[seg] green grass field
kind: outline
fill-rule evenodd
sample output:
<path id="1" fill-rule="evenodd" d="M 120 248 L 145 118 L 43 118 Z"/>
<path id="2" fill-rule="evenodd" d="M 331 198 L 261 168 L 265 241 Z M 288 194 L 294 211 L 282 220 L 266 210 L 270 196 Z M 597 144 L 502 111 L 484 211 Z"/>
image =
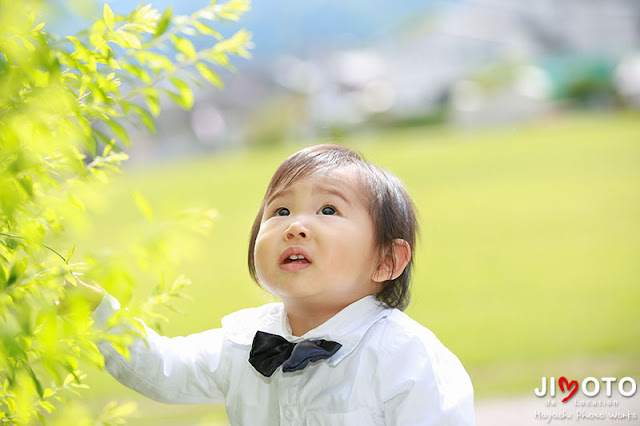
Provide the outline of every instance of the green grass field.
<path id="1" fill-rule="evenodd" d="M 432 330 L 460 358 L 472 377 L 478 399 L 497 394 L 531 393 L 543 375 L 636 375 L 640 374 L 640 263 L 640 116 L 626 114 L 605 116 L 587 115 L 559 118 L 513 128 L 472 132 L 416 129 L 389 132 L 339 141 L 360 150 L 370 159 L 403 178 L 418 207 L 421 228 L 413 286 L 413 301 L 407 313 Z M 95 227 L 77 242 L 78 255 L 121 245 L 135 237 L 145 220 L 130 197 L 132 189 L 144 194 L 159 218 L 193 206 L 215 207 L 219 216 L 211 234 L 179 268 L 194 281 L 188 291 L 194 300 L 180 304 L 187 315 L 173 315 L 164 332 L 169 335 L 186 334 L 218 326 L 220 318 L 227 313 L 272 300 L 250 281 L 245 263 L 249 230 L 270 176 L 283 159 L 302 146 L 290 145 L 276 150 L 225 154 L 129 170 L 107 188 L 107 201 L 94 217 Z M 182 424 L 210 424 L 224 420 L 224 412 L 206 407 L 173 407 L 140 400 L 139 418 L 131 421 L 136 424 Z M 125 400 L 135 397 L 104 373 L 91 370 L 89 400 L 98 405 L 112 399 Z"/>

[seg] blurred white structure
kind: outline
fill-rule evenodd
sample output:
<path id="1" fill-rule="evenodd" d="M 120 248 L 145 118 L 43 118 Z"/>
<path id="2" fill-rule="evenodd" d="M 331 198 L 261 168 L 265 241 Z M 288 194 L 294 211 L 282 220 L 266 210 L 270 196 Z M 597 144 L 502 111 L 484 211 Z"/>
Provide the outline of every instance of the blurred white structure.
<path id="1" fill-rule="evenodd" d="M 219 149 L 268 140 L 324 139 L 335 129 L 345 130 L 383 123 L 423 123 L 430 117 L 445 114 L 452 125 L 470 127 L 522 120 L 553 112 L 556 105 L 549 100 L 561 95 L 578 75 L 581 63 L 572 59 L 590 56 L 611 63 L 612 79 L 616 61 L 621 61 L 615 72 L 615 87 L 631 104 L 640 105 L 640 0 L 537 0 L 529 3 L 516 0 L 469 0 L 456 2 L 430 2 L 423 15 L 415 16 L 374 44 L 343 48 L 319 42 L 302 53 L 284 53 L 271 62 L 251 64 L 236 75 L 222 75 L 226 85 L 225 91 L 209 89 L 197 93 L 194 111 L 166 110 L 159 122 L 160 149 L 168 152 Z"/>
<path id="2" fill-rule="evenodd" d="M 640 108 L 640 50 L 624 57 L 616 69 L 616 83 L 622 96 L 630 103 Z"/>
<path id="3" fill-rule="evenodd" d="M 307 57 L 304 62 L 323 83 L 309 94 L 312 127 L 321 128 L 330 124 L 345 126 L 362 123 L 370 116 L 378 116 L 383 112 L 389 119 L 426 116 L 446 102 L 450 104 L 450 119 L 453 124 L 467 126 L 500 123 L 523 119 L 550 112 L 553 106 L 548 102 L 554 94 L 554 84 L 571 84 L 567 81 L 554 82 L 552 76 L 538 62 L 547 56 L 560 55 L 602 55 L 607 58 L 618 58 L 638 48 L 640 35 L 640 2 L 625 0 L 602 2 L 591 0 L 539 0 L 527 3 L 516 0 L 471 0 L 447 5 L 414 22 L 374 48 L 340 51 Z M 514 67 L 513 76 L 496 87 L 487 88 L 473 80 L 473 74 L 482 68 L 498 63 Z M 619 86 L 634 91 L 635 65 L 626 65 L 619 70 Z"/>

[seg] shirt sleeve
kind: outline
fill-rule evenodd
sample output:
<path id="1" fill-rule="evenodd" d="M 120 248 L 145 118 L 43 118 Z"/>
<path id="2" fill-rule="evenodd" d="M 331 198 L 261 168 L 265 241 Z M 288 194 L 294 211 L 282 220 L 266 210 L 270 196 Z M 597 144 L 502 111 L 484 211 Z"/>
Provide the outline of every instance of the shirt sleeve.
<path id="1" fill-rule="evenodd" d="M 146 337 L 138 340 L 129 348 L 130 356 L 128 360 L 123 357 L 106 341 L 98 341 L 98 347 L 105 358 L 105 369 L 117 380 L 124 385 L 154 400 L 165 403 L 186 404 L 224 403 L 224 395 L 220 388 L 217 374 L 224 338 L 222 329 L 214 329 L 184 337 L 169 338 L 161 336 L 141 322 L 146 332 Z M 107 293 L 92 315 L 97 326 L 103 326 L 111 315 L 120 308 L 118 301 Z"/>
<path id="2" fill-rule="evenodd" d="M 387 425 L 454 426 L 475 426 L 475 420 L 472 383 L 468 375 L 457 357 L 434 337 L 426 340 L 422 339 L 396 340 L 387 353 L 389 363 L 392 367 L 388 368 L 383 380 L 383 398 L 385 422 Z"/>

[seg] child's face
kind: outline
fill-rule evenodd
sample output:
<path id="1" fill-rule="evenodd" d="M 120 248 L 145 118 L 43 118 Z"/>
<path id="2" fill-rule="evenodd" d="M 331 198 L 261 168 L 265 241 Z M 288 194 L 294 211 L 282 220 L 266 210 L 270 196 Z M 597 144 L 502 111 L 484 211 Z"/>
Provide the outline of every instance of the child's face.
<path id="1" fill-rule="evenodd" d="M 256 242 L 254 254 L 257 275 L 262 285 L 286 303 L 298 303 L 323 309 L 340 309 L 367 295 L 377 293 L 379 284 L 371 280 L 376 267 L 378 252 L 374 244 L 374 225 L 364 202 L 364 196 L 358 173 L 354 167 L 342 167 L 323 174 L 315 174 L 297 181 L 283 191 L 276 189 L 266 204 Z M 294 259 L 301 256 L 305 259 Z"/>

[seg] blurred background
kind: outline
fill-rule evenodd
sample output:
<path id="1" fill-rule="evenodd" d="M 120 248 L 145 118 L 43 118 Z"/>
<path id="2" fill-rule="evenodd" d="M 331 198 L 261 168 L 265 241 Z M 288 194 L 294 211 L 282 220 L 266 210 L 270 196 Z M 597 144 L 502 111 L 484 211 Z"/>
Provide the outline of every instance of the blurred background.
<path id="1" fill-rule="evenodd" d="M 419 209 L 421 230 L 410 315 L 432 330 L 462 360 L 474 383 L 479 411 L 490 405 L 492 412 L 478 411 L 478 424 L 513 424 L 534 424 L 534 410 L 545 408 L 533 392 L 543 377 L 631 376 L 640 381 L 640 115 L 640 2 L 633 0 L 580 0 L 520 2 L 515 0 L 405 1 L 401 2 L 308 0 L 299 2 L 257 0 L 238 26 L 253 32 L 253 59 L 235 61 L 237 73 L 220 72 L 226 89 L 200 88 L 192 111 L 182 111 L 167 102 L 159 118 L 156 135 L 133 129 L 131 155 L 124 174 L 108 185 L 92 203 L 92 220 L 74 229 L 77 257 L 122 248 L 143 233 L 150 215 L 142 214 L 133 199 L 142 196 L 156 217 L 168 217 L 190 207 L 212 207 L 218 214 L 212 234 L 179 249 L 183 259 L 175 268 L 194 281 L 187 291 L 194 300 L 180 303 L 185 315 L 172 314 L 163 332 L 170 336 L 192 333 L 219 326 L 222 315 L 273 300 L 249 279 L 245 260 L 249 231 L 270 176 L 287 156 L 306 145 L 327 142 L 349 145 L 404 180 Z M 102 372 L 90 370 L 87 402 L 98 407 L 112 400 L 135 400 L 139 407 L 130 424 L 225 424 L 224 407 L 161 405 L 136 396 Z M 102 3 L 61 1 L 49 30 L 64 36 L 86 26 L 92 16 L 101 16 Z M 154 1 L 159 10 L 172 6 L 175 13 L 191 13 L 207 1 Z M 133 6 L 129 1 L 109 1 L 115 13 L 128 13 Z M 135 291 L 144 294 L 154 283 L 142 281 Z M 640 414 L 637 394 L 632 407 Z"/>

